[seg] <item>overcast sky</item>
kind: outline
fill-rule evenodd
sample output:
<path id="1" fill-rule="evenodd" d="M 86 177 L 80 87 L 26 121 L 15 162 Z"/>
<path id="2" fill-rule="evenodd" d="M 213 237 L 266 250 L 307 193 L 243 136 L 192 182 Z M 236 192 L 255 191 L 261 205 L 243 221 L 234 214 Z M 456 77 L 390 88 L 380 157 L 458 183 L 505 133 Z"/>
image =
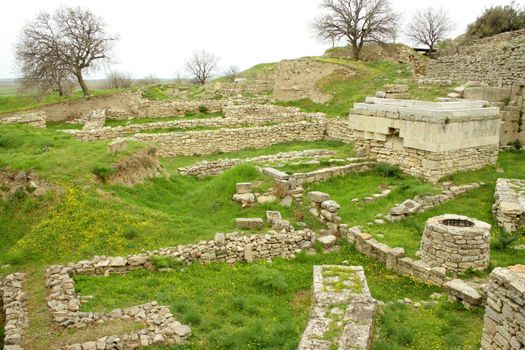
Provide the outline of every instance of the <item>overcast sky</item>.
<path id="1" fill-rule="evenodd" d="M 313 55 L 321 55 L 328 46 L 313 38 L 308 26 L 319 12 L 318 6 L 321 0 L 267 0 L 263 1 L 243 0 L 153 0 L 144 1 L 123 0 L 20 0 L 5 2 L 2 6 L 2 14 L 0 18 L 0 78 L 13 78 L 17 76 L 13 54 L 14 46 L 22 27 L 40 11 L 52 11 L 64 4 L 87 7 L 104 18 L 111 32 L 119 34 L 120 38 L 115 48 L 115 69 L 131 73 L 135 78 L 151 74 L 163 78 L 170 78 L 183 71 L 185 58 L 195 49 L 205 49 L 220 57 L 221 66 L 237 65 L 244 70 L 257 63 L 278 61 L 282 59 Z M 393 7 L 403 14 L 404 22 L 408 20 L 416 9 L 436 5 L 448 10 L 456 25 L 453 36 L 461 34 L 469 24 L 488 7 L 492 5 L 508 4 L 510 0 L 392 0 Z M 89 74 L 91 78 L 105 77 L 104 71 Z M 525 0 L 518 0 L 523 4 Z"/>

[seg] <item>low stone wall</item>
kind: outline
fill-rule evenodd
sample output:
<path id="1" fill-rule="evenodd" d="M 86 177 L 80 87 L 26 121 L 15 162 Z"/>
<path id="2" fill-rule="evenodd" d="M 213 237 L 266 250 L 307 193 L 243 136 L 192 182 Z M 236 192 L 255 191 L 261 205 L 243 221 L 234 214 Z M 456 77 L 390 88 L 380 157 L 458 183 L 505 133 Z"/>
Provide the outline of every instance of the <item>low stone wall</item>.
<path id="1" fill-rule="evenodd" d="M 194 119 L 183 119 L 171 121 L 137 124 L 115 127 L 84 128 L 83 130 L 63 130 L 67 133 L 82 141 L 91 141 L 108 140 L 122 137 L 126 137 L 141 132 L 151 130 L 169 128 L 174 128 L 187 129 L 203 127 L 215 127 L 219 128 L 251 126 L 263 126 L 267 124 L 290 123 L 295 122 L 316 120 L 324 115 L 320 114 L 298 113 L 294 115 L 256 116 L 204 118 Z M 85 125 L 94 125 L 90 123 Z"/>
<path id="2" fill-rule="evenodd" d="M 513 232 L 525 226 L 525 180 L 500 178 L 497 181 L 495 192 L 495 203 L 493 206 L 493 213 L 498 225 L 508 232 Z"/>
<path id="3" fill-rule="evenodd" d="M 517 265 L 509 268 L 495 268 L 490 275 L 490 281 L 487 292 L 487 304 L 485 312 L 483 332 L 481 342 L 481 350 L 488 350 L 517 349 L 525 349 L 525 266 L 521 265 Z"/>
<path id="4" fill-rule="evenodd" d="M 414 199 L 408 199 L 402 203 L 391 208 L 385 218 L 389 221 L 394 222 L 402 220 L 409 216 L 429 210 L 445 202 L 453 199 L 462 194 L 480 187 L 480 183 L 474 183 L 470 184 L 448 187 L 440 194 L 434 195 L 426 194 L 419 194 L 414 197 Z"/>
<path id="5" fill-rule="evenodd" d="M 330 167 L 321 169 L 306 173 L 295 173 L 291 175 L 291 179 L 295 180 L 295 184 L 299 186 L 305 183 L 308 183 L 325 181 L 333 177 L 347 175 L 351 173 L 360 172 L 368 170 L 376 163 L 370 162 L 361 162 L 359 163 L 349 164 L 347 165 Z"/>
<path id="6" fill-rule="evenodd" d="M 247 236 L 237 233 L 225 234 L 217 234 L 214 240 L 201 242 L 197 244 L 177 246 L 125 257 L 111 257 L 97 256 L 91 260 L 65 265 L 53 265 L 46 270 L 46 286 L 49 290 L 47 298 L 54 322 L 64 328 L 81 328 L 96 323 L 117 319 L 125 319 L 146 324 L 148 328 L 128 334 L 115 337 L 105 337 L 94 341 L 68 346 L 63 349 L 83 349 L 94 344 L 102 343 L 100 349 L 129 348 L 159 344 L 181 344 L 191 333 L 189 327 L 182 325 L 174 319 L 168 307 L 159 306 L 154 302 L 129 308 L 114 310 L 108 313 L 93 313 L 79 311 L 83 300 L 75 291 L 74 276 L 82 274 L 93 275 L 107 275 L 111 273 L 123 274 L 138 269 L 155 269 L 151 257 L 160 256 L 172 258 L 185 265 L 196 263 L 224 262 L 231 263 L 276 257 L 292 258 L 303 248 L 310 248 L 316 235 L 311 231 L 306 230 L 286 233 Z M 119 338 L 119 343 L 115 344 L 108 342 Z"/>
<path id="7" fill-rule="evenodd" d="M 298 108 L 292 107 L 285 107 L 276 105 L 268 104 L 253 104 L 235 105 L 224 106 L 223 110 L 225 117 L 232 118 L 236 118 L 241 119 L 247 117 L 268 117 L 279 116 L 291 118 L 298 116 L 306 114 Z"/>
<path id="8" fill-rule="evenodd" d="M 159 144 L 161 156 L 196 155 L 200 155 L 211 154 L 217 152 L 231 152 L 249 148 L 263 148 L 280 143 L 295 141 L 315 141 L 324 139 L 325 121 L 321 121 L 286 123 L 274 126 L 231 129 L 223 129 L 212 131 L 198 131 L 179 133 L 155 134 L 138 134 L 133 136 L 133 139 L 142 142 L 153 142 Z"/>
<path id="9" fill-rule="evenodd" d="M 317 350 L 342 349 L 369 350 L 371 345 L 374 318 L 377 307 L 376 301 L 372 297 L 369 290 L 363 268 L 359 266 L 339 266 L 326 265 L 322 266 L 314 266 L 314 279 L 312 296 L 313 300 L 313 305 L 309 321 L 303 334 L 297 350 Z"/>
<path id="10" fill-rule="evenodd" d="M 349 143 L 353 142 L 355 138 L 353 134 L 353 130 L 350 125 L 347 119 L 334 118 L 334 119 L 328 119 L 326 131 L 327 139 L 341 141 L 345 143 Z"/>
<path id="11" fill-rule="evenodd" d="M 315 150 L 310 150 L 286 152 L 282 152 L 272 155 L 268 155 L 242 159 L 238 158 L 228 159 L 222 159 L 215 161 L 203 161 L 184 167 L 178 168 L 179 175 L 188 176 L 204 177 L 217 175 L 237 165 L 247 163 L 258 163 L 262 162 L 266 163 L 281 162 L 287 162 L 294 159 L 309 158 L 317 159 L 318 158 L 324 158 L 332 156 L 336 153 L 335 151 L 325 150 Z"/>
<path id="12" fill-rule="evenodd" d="M 431 218 L 427 220 L 423 237 L 421 241 L 420 256 L 422 260 L 430 266 L 444 267 L 448 272 L 457 273 L 463 273 L 470 270 L 475 270 L 482 271 L 487 269 L 489 265 L 489 259 L 491 234 L 490 233 L 491 225 L 477 220 L 462 216 L 446 214 L 442 216 Z"/>
<path id="13" fill-rule="evenodd" d="M 2 311 L 5 317 L 5 323 L 4 330 L 5 334 L 4 339 L 4 350 L 22 350 L 22 341 L 28 327 L 27 309 L 26 302 L 26 295 L 23 290 L 22 286 L 25 276 L 23 273 L 16 273 L 7 276 L 2 280 L 0 280 L 0 296 L 2 300 L 3 309 Z"/>
<path id="14" fill-rule="evenodd" d="M 19 124 L 32 126 L 42 128 L 46 128 L 46 123 L 47 117 L 44 112 L 28 112 L 24 113 L 16 114 L 10 117 L 6 117 L 0 118 L 0 124 Z"/>

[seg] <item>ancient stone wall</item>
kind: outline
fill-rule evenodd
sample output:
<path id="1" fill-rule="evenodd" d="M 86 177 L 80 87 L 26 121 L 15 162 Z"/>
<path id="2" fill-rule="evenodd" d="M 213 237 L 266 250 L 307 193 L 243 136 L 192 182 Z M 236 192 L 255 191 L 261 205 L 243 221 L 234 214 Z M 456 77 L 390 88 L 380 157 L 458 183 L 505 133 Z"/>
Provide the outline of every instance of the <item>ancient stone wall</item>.
<path id="1" fill-rule="evenodd" d="M 293 114 L 259 115 L 252 116 L 246 115 L 241 116 L 241 114 L 231 117 L 226 117 L 190 119 L 185 119 L 163 122 L 157 122 L 114 127 L 90 128 L 86 128 L 82 130 L 65 130 L 65 132 L 82 141 L 89 141 L 108 140 L 122 137 L 126 137 L 141 132 L 151 130 L 169 128 L 174 128 L 187 129 L 204 127 L 217 128 L 237 127 L 248 126 L 262 126 L 270 124 L 299 122 L 300 121 L 309 121 L 321 118 L 323 114 L 311 114 L 298 112 Z"/>
<path id="2" fill-rule="evenodd" d="M 1 311 L 4 315 L 5 321 L 4 332 L 5 330 L 4 341 L 4 350 L 22 350 L 23 339 L 28 327 L 28 320 L 26 300 L 26 296 L 23 290 L 22 286 L 25 276 L 23 273 L 17 273 L 6 276 L 4 279 L 0 279 L 0 297 L 2 300 L 1 305 L 3 306 Z"/>
<path id="3" fill-rule="evenodd" d="M 211 154 L 217 152 L 231 152 L 249 148 L 264 148 L 279 143 L 295 141 L 314 141 L 324 139 L 325 122 L 321 120 L 317 121 L 290 123 L 286 123 L 273 126 L 230 129 L 222 129 L 211 131 L 196 131 L 179 133 L 155 134 L 135 134 L 132 139 L 143 142 L 155 142 L 160 146 L 159 154 L 163 156 L 192 155 L 198 155 Z"/>
<path id="4" fill-rule="evenodd" d="M 490 283 L 488 284 L 487 299 L 487 304 L 485 312 L 483 332 L 481 342 L 481 350 L 525 349 L 525 266 L 521 265 L 517 265 L 509 268 L 495 268 L 490 275 Z"/>
<path id="5" fill-rule="evenodd" d="M 355 138 L 353 134 L 353 129 L 351 128 L 347 118 L 343 119 L 328 119 L 326 131 L 327 139 L 341 141 L 347 143 L 353 142 Z"/>
<path id="6" fill-rule="evenodd" d="M 495 36 L 487 40 L 482 40 L 464 49 L 460 53 L 442 57 L 434 60 L 429 60 L 426 71 L 426 77 L 432 79 L 450 80 L 459 82 L 478 81 L 494 86 L 525 85 L 525 29 L 514 33 L 510 36 L 506 33 L 501 35 Z"/>
<path id="7" fill-rule="evenodd" d="M 46 128 L 46 123 L 47 117 L 44 112 L 25 112 L 27 113 L 22 113 L 7 117 L 0 118 L 0 124 L 17 124 L 28 125 L 41 128 Z"/>
<path id="8" fill-rule="evenodd" d="M 116 163 L 111 165 L 113 172 L 104 180 L 111 184 L 119 184 L 127 186 L 131 186 L 139 183 L 143 183 L 147 179 L 163 176 L 164 171 L 157 157 L 158 150 L 154 147 L 151 146 L 123 159 Z"/>
<path id="9" fill-rule="evenodd" d="M 228 159 L 222 159 L 215 161 L 203 161 L 184 167 L 178 168 L 179 174 L 186 176 L 192 176 L 201 177 L 214 176 L 220 174 L 226 170 L 240 164 L 249 163 L 262 163 L 285 162 L 295 159 L 308 158 L 314 158 L 312 159 L 331 157 L 337 152 L 328 150 L 317 150 L 312 150 L 297 151 L 287 152 L 283 152 L 272 155 L 268 155 L 242 159 L 238 158 Z"/>
<path id="10" fill-rule="evenodd" d="M 495 202 L 493 206 L 493 213 L 498 225 L 508 232 L 514 232 L 525 226 L 525 180 L 515 179 L 507 179 L 501 178 L 497 180 L 495 192 Z"/>

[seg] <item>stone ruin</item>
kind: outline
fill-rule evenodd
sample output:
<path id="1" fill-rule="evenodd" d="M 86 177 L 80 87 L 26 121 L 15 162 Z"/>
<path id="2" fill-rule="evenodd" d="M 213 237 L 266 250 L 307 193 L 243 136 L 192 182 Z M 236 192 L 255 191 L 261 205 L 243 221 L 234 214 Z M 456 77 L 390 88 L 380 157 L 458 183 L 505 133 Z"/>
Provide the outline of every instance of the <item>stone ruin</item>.
<path id="1" fill-rule="evenodd" d="M 490 275 L 490 282 L 488 286 L 487 297 L 487 303 L 485 312 L 483 332 L 481 342 L 481 350 L 499 350 L 508 349 L 517 350 L 525 348 L 525 265 L 519 265 L 506 268 L 495 268 Z"/>
<path id="2" fill-rule="evenodd" d="M 321 266 L 314 266 L 314 279 L 312 296 L 313 302 L 310 318 L 299 344 L 298 350 L 319 350 L 342 349 L 369 350 L 371 345 L 374 318 L 377 307 L 376 301 L 372 297 L 369 290 L 363 268 L 359 266 L 340 266 L 325 265 Z"/>
<path id="3" fill-rule="evenodd" d="M 356 147 L 363 153 L 367 153 L 378 161 L 397 165 L 408 174 L 436 182 L 444 176 L 460 171 L 478 169 L 496 162 L 499 148 L 500 123 L 501 119 L 498 107 L 486 107 L 486 101 L 436 102 L 428 102 L 405 100 L 383 99 L 368 96 L 365 103 L 356 103 L 350 113 L 349 121 Z"/>
<path id="4" fill-rule="evenodd" d="M 339 232 L 339 225 L 341 222 L 341 218 L 339 215 L 340 205 L 335 201 L 330 199 L 330 195 L 322 192 L 313 191 L 308 193 L 308 199 L 310 203 L 310 212 L 314 217 L 318 218 L 321 222 L 325 223 L 328 229 L 328 233 L 332 235 L 337 236 Z"/>
<path id="5" fill-rule="evenodd" d="M 490 239 L 491 238 L 490 231 L 491 227 L 489 224 L 463 216 L 447 214 L 442 216 L 431 218 L 427 221 L 424 232 L 419 253 L 422 261 L 430 266 L 445 268 L 448 272 L 461 273 L 471 270 L 486 270 L 489 265 Z"/>
<path id="6" fill-rule="evenodd" d="M 493 206 L 493 213 L 498 224 L 500 226 L 507 232 L 514 232 L 516 231 L 525 225 L 525 180 L 500 178 L 497 181 L 495 192 L 495 203 Z"/>
<path id="7" fill-rule="evenodd" d="M 20 124 L 32 126 L 42 128 L 46 128 L 47 117 L 45 112 L 24 112 L 26 113 L 21 113 L 13 115 L 14 116 L 0 118 L 0 124 Z"/>

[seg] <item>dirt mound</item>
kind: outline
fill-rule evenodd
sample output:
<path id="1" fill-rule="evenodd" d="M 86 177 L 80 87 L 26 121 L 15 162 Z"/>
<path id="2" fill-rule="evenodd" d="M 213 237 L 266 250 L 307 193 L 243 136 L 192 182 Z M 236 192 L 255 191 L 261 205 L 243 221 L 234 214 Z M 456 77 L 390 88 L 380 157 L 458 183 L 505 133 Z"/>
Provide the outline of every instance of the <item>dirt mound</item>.
<path id="1" fill-rule="evenodd" d="M 350 69 L 341 65 L 333 63 L 327 63 L 308 58 L 301 58 L 301 59 L 281 61 L 277 67 L 273 95 L 276 100 L 283 101 L 290 101 L 304 99 L 309 99 L 316 103 L 324 103 L 330 100 L 332 96 L 321 91 L 318 86 L 318 82 L 323 78 L 337 72 L 341 75 L 354 76 L 356 73 Z"/>
<path id="2" fill-rule="evenodd" d="M 157 149 L 154 147 L 149 147 L 132 155 L 112 165 L 114 172 L 107 177 L 107 182 L 111 184 L 121 184 L 127 186 L 132 186 L 136 184 L 142 183 L 147 179 L 163 176 L 165 172 L 160 163 L 157 156 Z"/>
<path id="3" fill-rule="evenodd" d="M 414 61 L 425 60 L 425 57 L 418 53 L 408 46 L 401 44 L 368 43 L 363 46 L 360 60 L 369 62 L 378 61 L 389 61 L 401 63 L 413 63 Z M 348 47 L 338 47 L 330 49 L 325 52 L 325 57 L 348 59 L 353 60 L 353 52 L 351 47 L 347 46 Z"/>
<path id="4" fill-rule="evenodd" d="M 38 178 L 36 174 L 19 170 L 13 170 L 6 168 L 0 168 L 0 198 L 5 200 L 18 199 L 28 196 L 39 196 L 44 194 L 51 190 L 56 190 L 57 187 Z"/>

